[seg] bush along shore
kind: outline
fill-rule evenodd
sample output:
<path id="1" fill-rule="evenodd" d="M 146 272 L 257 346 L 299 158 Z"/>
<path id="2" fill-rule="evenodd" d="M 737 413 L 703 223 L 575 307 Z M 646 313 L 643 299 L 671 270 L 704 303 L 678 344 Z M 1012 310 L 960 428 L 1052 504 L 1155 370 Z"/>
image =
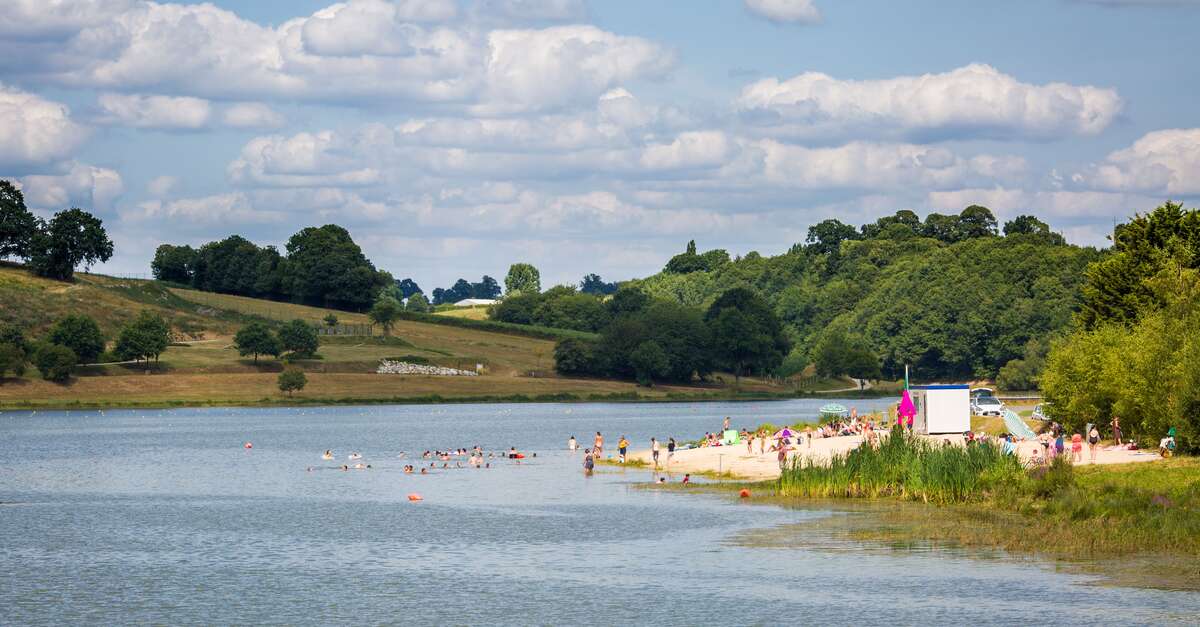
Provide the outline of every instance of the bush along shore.
<path id="1" fill-rule="evenodd" d="M 1200 468 L 1200 461 L 1185 457 L 1144 464 L 1075 467 L 1062 455 L 1049 465 L 1026 468 L 999 447 L 984 443 L 963 447 L 942 445 L 896 430 L 875 448 L 866 445 L 832 459 L 829 465 L 814 465 L 799 461 L 784 470 L 779 480 L 757 485 L 764 492 L 775 492 L 771 499 L 801 506 L 811 499 L 844 499 L 893 503 L 897 507 L 879 508 L 877 521 L 850 533 L 860 540 L 907 543 L 915 540 L 1010 550 L 1081 563 L 1083 569 L 1108 575 L 1127 585 L 1200 590 Z M 918 502 L 929 506 L 900 507 L 898 501 Z M 745 484 L 729 483 L 728 487 L 739 489 Z"/>

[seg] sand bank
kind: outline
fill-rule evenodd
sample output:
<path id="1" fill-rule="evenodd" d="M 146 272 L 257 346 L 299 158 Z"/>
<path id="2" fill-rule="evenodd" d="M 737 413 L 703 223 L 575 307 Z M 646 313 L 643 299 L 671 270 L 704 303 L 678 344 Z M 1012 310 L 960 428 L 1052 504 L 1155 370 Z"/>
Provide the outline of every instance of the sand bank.
<path id="1" fill-rule="evenodd" d="M 696 448 L 675 452 L 668 466 L 666 450 L 660 451 L 660 468 L 673 473 L 730 473 L 735 477 L 748 480 L 764 480 L 778 478 L 780 474 L 777 452 L 769 450 L 760 454 L 758 441 L 754 440 L 753 452 L 748 452 L 744 443 L 726 446 Z M 806 442 L 792 446 L 788 461 L 795 458 L 808 459 L 818 463 L 827 463 L 831 455 L 844 454 L 862 444 L 862 435 L 812 439 L 811 445 Z M 1113 464 L 1155 461 L 1161 459 L 1156 451 L 1130 451 L 1102 445 L 1097 452 L 1096 464 Z M 1026 462 L 1035 450 L 1042 447 L 1036 442 L 1019 442 L 1018 453 Z M 940 442 L 948 440 L 952 445 L 964 446 L 964 438 L 960 435 L 925 436 Z M 649 449 L 631 452 L 629 457 L 653 465 Z M 1091 464 L 1090 455 L 1085 442 L 1081 465 Z M 1067 446 L 1069 455 L 1070 442 Z"/>

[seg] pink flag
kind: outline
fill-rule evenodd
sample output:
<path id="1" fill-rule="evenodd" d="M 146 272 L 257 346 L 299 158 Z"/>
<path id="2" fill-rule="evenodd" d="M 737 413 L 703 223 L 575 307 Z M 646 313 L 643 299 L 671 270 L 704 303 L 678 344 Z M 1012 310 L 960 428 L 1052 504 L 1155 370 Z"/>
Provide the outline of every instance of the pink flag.
<path id="1" fill-rule="evenodd" d="M 904 416 L 911 417 L 916 415 L 916 408 L 912 401 L 908 390 L 904 389 L 901 400 L 899 404 L 897 412 L 899 416 Z"/>

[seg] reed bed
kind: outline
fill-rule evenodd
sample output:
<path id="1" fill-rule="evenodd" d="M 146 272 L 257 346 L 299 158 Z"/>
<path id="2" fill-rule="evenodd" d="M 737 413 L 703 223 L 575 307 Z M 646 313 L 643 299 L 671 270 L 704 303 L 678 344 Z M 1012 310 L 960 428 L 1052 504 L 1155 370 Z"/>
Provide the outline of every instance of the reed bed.
<path id="1" fill-rule="evenodd" d="M 939 445 L 894 428 L 889 437 L 882 438 L 878 447 L 862 446 L 845 454 L 833 456 L 827 465 L 798 457 L 780 476 L 779 491 L 780 495 L 826 498 L 867 498 L 890 497 L 942 504 L 959 503 L 981 500 L 1002 491 L 1021 492 L 1031 481 L 1017 457 L 1005 454 L 999 446 L 989 443 L 974 444 L 967 447 Z"/>

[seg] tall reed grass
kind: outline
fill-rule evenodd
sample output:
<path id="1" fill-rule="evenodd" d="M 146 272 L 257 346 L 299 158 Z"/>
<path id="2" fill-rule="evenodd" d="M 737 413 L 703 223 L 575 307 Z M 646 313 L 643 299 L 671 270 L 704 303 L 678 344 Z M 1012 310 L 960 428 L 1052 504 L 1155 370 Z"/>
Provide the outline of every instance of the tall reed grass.
<path id="1" fill-rule="evenodd" d="M 827 465 L 798 457 L 783 472 L 779 481 L 779 493 L 784 496 L 873 498 L 887 496 L 942 504 L 959 503 L 982 499 L 1000 491 L 1020 492 L 1030 480 L 1016 456 L 1005 454 L 999 446 L 989 443 L 972 444 L 966 447 L 941 445 L 894 428 L 889 437 L 882 438 L 878 449 L 865 445 L 841 455 L 834 455 Z"/>

